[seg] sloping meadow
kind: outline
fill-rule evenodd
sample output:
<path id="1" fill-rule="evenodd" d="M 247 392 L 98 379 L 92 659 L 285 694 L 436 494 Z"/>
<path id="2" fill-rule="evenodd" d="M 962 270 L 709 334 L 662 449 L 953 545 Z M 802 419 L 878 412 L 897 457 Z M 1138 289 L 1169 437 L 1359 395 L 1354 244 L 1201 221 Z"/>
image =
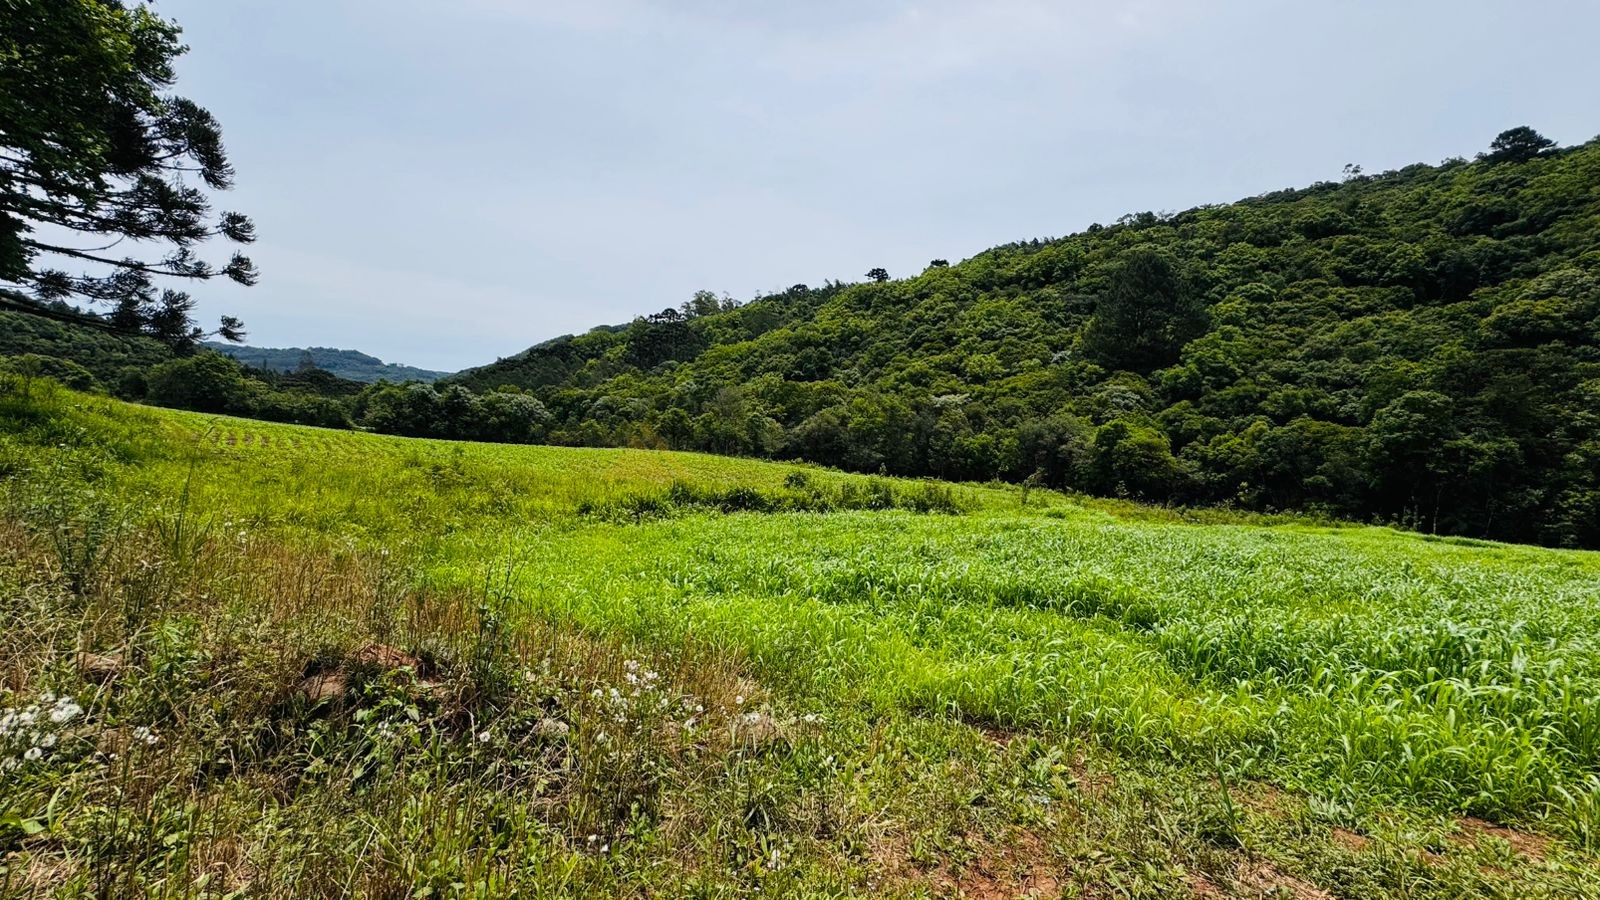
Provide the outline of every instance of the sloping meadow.
<path id="1" fill-rule="evenodd" d="M 0 842 L 6 890 L 419 895 L 528 893 L 1052 893 L 1112 884 L 1128 894 L 1301 892 L 1300 896 L 1456 896 L 1472 892 L 1575 893 L 1591 882 L 1600 827 L 1600 555 L 1438 540 L 1381 529 L 1174 523 L 1120 515 L 1049 492 L 842 475 L 829 470 L 687 454 L 450 444 L 144 410 L 34 384 L 9 386 L 0 406 L 5 639 L 0 640 Z"/>

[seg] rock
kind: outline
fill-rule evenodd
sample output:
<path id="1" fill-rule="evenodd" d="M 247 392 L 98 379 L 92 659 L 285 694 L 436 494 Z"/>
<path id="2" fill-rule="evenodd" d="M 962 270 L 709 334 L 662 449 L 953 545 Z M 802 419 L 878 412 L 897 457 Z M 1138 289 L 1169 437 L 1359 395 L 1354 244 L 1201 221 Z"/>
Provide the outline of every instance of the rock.
<path id="1" fill-rule="evenodd" d="M 420 674 L 423 664 L 419 658 L 389 645 L 369 643 L 352 654 L 347 663 L 307 675 L 297 685 L 296 692 L 314 706 L 344 697 L 350 690 L 352 669 L 374 669 L 384 672 L 408 670 L 414 676 Z M 439 682 L 416 679 L 412 682 L 421 688 L 423 695 L 442 700 L 448 693 L 448 688 Z"/>
<path id="2" fill-rule="evenodd" d="M 417 657 L 391 646 L 382 644 L 371 644 L 358 650 L 354 656 L 354 661 L 358 664 L 370 666 L 387 671 L 403 668 L 409 668 L 417 672 L 421 672 L 422 664 Z"/>
<path id="3" fill-rule="evenodd" d="M 77 663 L 80 674 L 87 680 L 102 684 L 111 681 L 121 673 L 124 667 L 124 661 L 121 653 L 94 653 L 85 651 L 79 653 Z"/>
<path id="4" fill-rule="evenodd" d="M 341 672 L 336 670 L 315 674 L 304 678 L 297 687 L 297 693 L 308 701 L 312 706 L 343 697 L 348 689 L 347 677 Z"/>
<path id="5" fill-rule="evenodd" d="M 547 717 L 540 720 L 534 728 L 534 734 L 540 737 L 549 738 L 559 738 L 564 737 L 570 732 L 570 726 L 565 722 L 551 717 Z"/>

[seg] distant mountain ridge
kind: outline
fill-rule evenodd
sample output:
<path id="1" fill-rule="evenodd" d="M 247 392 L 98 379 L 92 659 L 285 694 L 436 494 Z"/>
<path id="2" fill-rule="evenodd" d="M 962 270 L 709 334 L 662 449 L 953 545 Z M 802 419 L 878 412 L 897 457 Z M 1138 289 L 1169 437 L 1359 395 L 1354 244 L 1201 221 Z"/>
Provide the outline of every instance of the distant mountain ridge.
<path id="1" fill-rule="evenodd" d="M 366 383 L 381 381 L 403 382 L 412 381 L 431 383 L 451 373 L 386 362 L 371 355 L 354 350 L 326 347 L 292 348 L 274 348 L 234 345 L 218 342 L 205 342 L 204 346 L 234 358 L 244 364 L 274 371 L 293 372 L 310 365 L 327 371 L 341 378 Z"/>

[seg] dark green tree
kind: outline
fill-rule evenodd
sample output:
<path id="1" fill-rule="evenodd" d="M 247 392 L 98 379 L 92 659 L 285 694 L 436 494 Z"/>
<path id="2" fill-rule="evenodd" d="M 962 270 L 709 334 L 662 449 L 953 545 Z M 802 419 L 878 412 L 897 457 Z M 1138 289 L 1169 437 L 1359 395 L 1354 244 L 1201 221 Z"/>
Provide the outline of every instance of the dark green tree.
<path id="1" fill-rule="evenodd" d="M 28 289 L 39 301 L 76 297 L 112 308 L 115 319 L 187 348 L 204 335 L 193 323 L 188 295 L 170 291 L 158 294 L 153 282 L 162 276 L 202 282 L 220 276 L 248 286 L 258 277 L 250 259 L 237 252 L 220 268 L 197 257 L 194 246 L 214 236 L 245 244 L 255 239 L 250 219 L 235 212 L 214 213 L 207 190 L 226 190 L 234 178 L 214 116 L 190 100 L 167 93 L 175 80 L 173 61 L 185 51 L 178 27 L 156 15 L 146 4 L 111 0 L 0 0 L 0 282 Z M 168 246 L 165 255 L 142 259 L 113 252 L 124 241 Z M 243 336 L 239 321 L 226 316 L 216 333 L 231 340 Z M 85 267 L 89 272 L 68 274 L 61 265 Z"/>
<path id="2" fill-rule="evenodd" d="M 1555 143 L 1528 126 L 1519 126 L 1500 133 L 1491 144 L 1489 152 L 1482 155 L 1483 159 L 1492 162 L 1523 162 L 1544 154 L 1554 147 Z"/>
<path id="3" fill-rule="evenodd" d="M 1098 301 L 1095 312 L 1082 340 L 1089 357 L 1109 369 L 1120 369 L 1146 374 L 1176 362 L 1184 345 L 1206 330 L 1207 316 L 1204 304 L 1189 290 L 1173 262 L 1162 252 L 1141 248 L 1126 254 L 1111 274 L 1108 289 Z"/>
<path id="4" fill-rule="evenodd" d="M 887 270 L 881 267 L 876 267 L 866 272 L 866 277 L 875 282 L 880 283 L 886 282 L 889 278 L 889 274 Z"/>
<path id="5" fill-rule="evenodd" d="M 238 363 L 215 352 L 203 352 L 196 355 L 174 360 L 155 367 L 149 373 L 146 399 L 153 404 L 213 413 L 245 414 L 251 411 L 252 382 L 247 381 Z"/>

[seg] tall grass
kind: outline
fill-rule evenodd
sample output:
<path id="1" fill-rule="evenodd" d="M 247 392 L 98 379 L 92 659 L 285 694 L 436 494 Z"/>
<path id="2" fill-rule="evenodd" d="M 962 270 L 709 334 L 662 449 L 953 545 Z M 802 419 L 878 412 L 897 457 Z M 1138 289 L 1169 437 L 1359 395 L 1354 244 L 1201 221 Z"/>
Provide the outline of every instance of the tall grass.
<path id="1" fill-rule="evenodd" d="M 33 384 L 0 392 L 0 713 L 33 710 L 31 725 L 1 734 L 0 892 L 405 896 L 978 893 L 1047 883 L 1026 859 L 1050 860 L 1050 882 L 1154 896 L 1220 884 L 1260 893 L 1263 866 L 1292 889 L 1288 866 L 1356 896 L 1455 896 L 1487 883 L 1579 891 L 1593 872 L 1600 792 L 1600 556 L 1437 542 L 1383 529 L 1189 525 L 1086 508 L 1051 492 L 930 484 L 695 455 L 447 444 L 147 411 Z M 1490 879 L 1482 855 L 1453 858 L 1423 825 L 1470 813 L 1560 839 L 1538 867 L 1502 865 Z M 1428 856 L 1328 850 L 1332 824 L 1359 827 Z M 1237 799 L 1268 784 L 1302 799 L 1301 821 Z M 1117 778 L 1094 778 L 1084 758 L 1116 767 Z M 42 726 L 64 701 L 79 712 Z"/>

